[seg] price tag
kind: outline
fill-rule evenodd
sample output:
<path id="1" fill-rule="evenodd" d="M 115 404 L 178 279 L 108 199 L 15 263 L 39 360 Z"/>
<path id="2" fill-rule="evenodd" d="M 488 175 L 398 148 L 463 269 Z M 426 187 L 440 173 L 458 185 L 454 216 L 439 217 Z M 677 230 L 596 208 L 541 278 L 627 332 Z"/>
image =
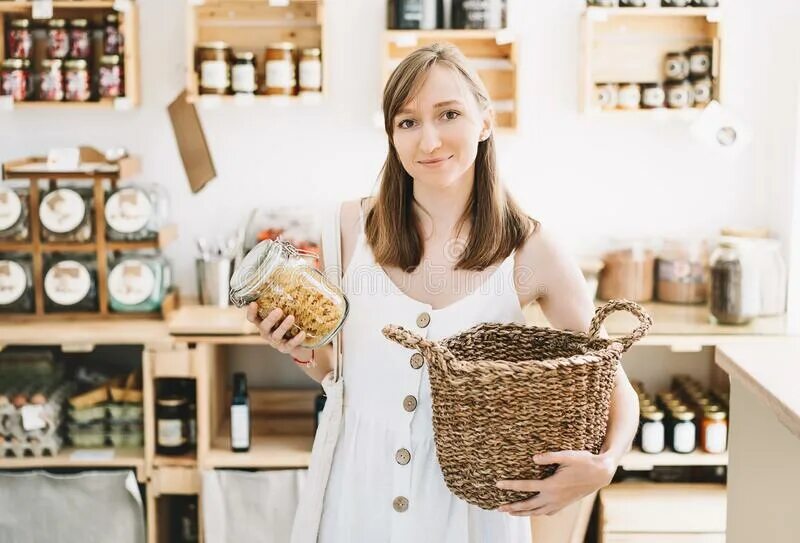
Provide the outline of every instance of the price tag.
<path id="1" fill-rule="evenodd" d="M 22 424 L 24 430 L 27 431 L 39 430 L 46 427 L 46 422 L 42 416 L 43 410 L 43 405 L 26 405 L 21 408 Z"/>
<path id="2" fill-rule="evenodd" d="M 33 0 L 32 9 L 32 15 L 33 19 L 49 19 L 53 17 L 53 9 L 52 0 Z"/>
<path id="3" fill-rule="evenodd" d="M 12 111 L 14 108 L 14 101 L 12 96 L 5 95 L 7 96 L 0 96 L 0 111 Z"/>
<path id="4" fill-rule="evenodd" d="M 393 37 L 393 40 L 396 46 L 401 47 L 416 47 L 418 43 L 418 36 L 414 33 L 401 33 L 403 34 L 398 34 Z"/>
<path id="5" fill-rule="evenodd" d="M 495 41 L 498 46 L 509 44 L 515 42 L 515 35 L 510 29 L 504 29 L 497 32 L 495 36 Z"/>
<path id="6" fill-rule="evenodd" d="M 113 9 L 118 12 L 126 13 L 132 10 L 132 5 L 131 0 L 114 0 L 112 8 Z"/>
<path id="7" fill-rule="evenodd" d="M 118 111 L 126 111 L 131 110 L 133 106 L 132 102 L 130 98 L 124 97 L 118 97 L 113 100 L 114 109 Z"/>
<path id="8" fill-rule="evenodd" d="M 268 2 L 269 6 L 274 7 L 285 7 L 289 5 L 290 1 L 291 0 L 268 0 Z"/>

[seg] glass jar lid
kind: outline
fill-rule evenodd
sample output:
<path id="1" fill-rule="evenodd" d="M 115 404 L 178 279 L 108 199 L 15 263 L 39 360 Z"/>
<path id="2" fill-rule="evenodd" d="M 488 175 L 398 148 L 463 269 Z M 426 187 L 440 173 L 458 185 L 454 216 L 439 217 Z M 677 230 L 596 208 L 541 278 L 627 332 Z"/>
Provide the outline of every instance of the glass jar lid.
<path id="1" fill-rule="evenodd" d="M 59 305 L 68 306 L 74 305 L 81 301 L 89 294 L 92 284 L 92 278 L 85 265 L 75 260 L 62 260 L 51 267 L 46 274 L 44 280 L 44 290 L 50 300 Z"/>
<path id="2" fill-rule="evenodd" d="M 694 420 L 695 416 L 694 412 L 688 410 L 673 411 L 672 415 L 676 420 L 683 421 L 690 421 Z"/>
<path id="3" fill-rule="evenodd" d="M 40 218 L 43 225 L 53 233 L 64 234 L 72 231 L 78 227 L 84 219 L 86 214 L 86 203 L 81 195 L 73 189 L 61 188 L 48 193 L 42 200 L 39 209 Z"/>
<path id="4" fill-rule="evenodd" d="M 63 19 L 50 19 L 48 23 L 49 28 L 64 28 L 66 25 L 66 21 Z"/>
<path id="5" fill-rule="evenodd" d="M 254 61 L 255 57 L 254 53 L 250 51 L 246 51 L 244 52 L 238 52 L 234 54 L 234 58 L 238 61 L 243 61 L 250 62 Z"/>
<path id="6" fill-rule="evenodd" d="M 10 22 L 10 26 L 13 28 L 29 28 L 30 24 L 30 20 L 25 18 L 21 18 L 19 19 L 15 19 Z"/>
<path id="7" fill-rule="evenodd" d="M 648 421 L 657 422 L 663 420 L 664 416 L 664 411 L 656 410 L 651 412 L 643 413 L 642 415 L 644 419 Z"/>
<path id="8" fill-rule="evenodd" d="M 161 406 L 168 407 L 177 407 L 182 406 L 187 404 L 188 402 L 187 398 L 183 397 L 175 396 L 170 397 L 165 397 L 157 399 L 157 404 Z"/>
<path id="9" fill-rule="evenodd" d="M 66 69 L 79 70 L 86 70 L 88 65 L 86 60 L 80 59 L 74 59 L 72 60 L 67 60 L 64 65 Z"/>
<path id="10" fill-rule="evenodd" d="M 9 69 L 14 70 L 23 69 L 24 65 L 23 59 L 16 59 L 10 58 L 12 59 L 5 59 L 2 64 L 3 69 Z"/>
<path id="11" fill-rule="evenodd" d="M 305 56 L 317 57 L 321 56 L 321 52 L 320 48 L 314 47 L 312 48 L 306 48 L 302 49 L 302 55 Z"/>
<path id="12" fill-rule="evenodd" d="M 101 64 L 106 65 L 117 65 L 120 63 L 120 59 L 119 55 L 103 55 L 100 60 Z"/>
<path id="13" fill-rule="evenodd" d="M 60 69 L 62 65 L 62 59 L 44 59 L 40 62 L 43 68 L 51 69 Z"/>
<path id="14" fill-rule="evenodd" d="M 149 299 L 157 289 L 156 276 L 152 268 L 145 262 L 137 258 L 127 258 L 113 265 L 109 274 L 108 285 L 110 295 L 124 305 L 134 306 L 142 303 Z"/>
<path id="15" fill-rule="evenodd" d="M 267 49 L 284 50 L 292 51 L 296 48 L 294 44 L 290 42 L 279 42 L 268 45 Z"/>
<path id="16" fill-rule="evenodd" d="M 119 22 L 119 18 L 117 14 L 113 13 L 111 14 L 106 15 L 105 19 L 106 23 L 109 23 L 116 24 Z"/>
<path id="17" fill-rule="evenodd" d="M 79 19 L 74 19 L 70 21 L 70 26 L 73 28 L 87 28 L 88 26 L 88 20 L 84 18 L 77 18 Z"/>
<path id="18" fill-rule="evenodd" d="M 108 198 L 105 209 L 105 217 L 109 226 L 120 233 L 131 234 L 143 230 L 154 216 L 155 210 L 151 200 L 145 191 L 137 187 L 123 187 L 112 193 Z"/>

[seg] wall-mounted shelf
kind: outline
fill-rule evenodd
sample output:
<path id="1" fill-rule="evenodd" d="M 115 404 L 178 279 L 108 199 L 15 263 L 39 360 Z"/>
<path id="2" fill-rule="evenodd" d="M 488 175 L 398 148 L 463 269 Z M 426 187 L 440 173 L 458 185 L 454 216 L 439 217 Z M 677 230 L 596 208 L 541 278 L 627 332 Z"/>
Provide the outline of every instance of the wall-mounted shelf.
<path id="1" fill-rule="evenodd" d="M 620 467 L 625 470 L 632 471 L 648 471 L 652 469 L 656 466 L 727 466 L 728 462 L 728 453 L 716 454 L 712 454 L 697 450 L 691 453 L 683 454 L 667 450 L 661 453 L 655 454 L 645 453 L 638 449 L 634 449 L 625 455 L 620 463 Z"/>

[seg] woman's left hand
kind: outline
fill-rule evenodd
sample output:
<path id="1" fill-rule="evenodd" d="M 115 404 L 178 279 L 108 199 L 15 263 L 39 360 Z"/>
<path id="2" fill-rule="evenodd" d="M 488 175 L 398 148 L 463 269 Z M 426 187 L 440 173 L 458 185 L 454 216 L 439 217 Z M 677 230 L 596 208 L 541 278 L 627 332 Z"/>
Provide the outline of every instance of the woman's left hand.
<path id="1" fill-rule="evenodd" d="M 616 470 L 617 462 L 609 456 L 602 454 L 596 455 L 586 451 L 561 451 L 536 455 L 533 459 L 536 464 L 560 464 L 554 475 L 542 480 L 505 480 L 496 482 L 498 488 L 523 492 L 539 492 L 535 497 L 498 507 L 498 511 L 507 512 L 513 516 L 527 516 L 552 515 L 568 505 L 609 484 Z"/>

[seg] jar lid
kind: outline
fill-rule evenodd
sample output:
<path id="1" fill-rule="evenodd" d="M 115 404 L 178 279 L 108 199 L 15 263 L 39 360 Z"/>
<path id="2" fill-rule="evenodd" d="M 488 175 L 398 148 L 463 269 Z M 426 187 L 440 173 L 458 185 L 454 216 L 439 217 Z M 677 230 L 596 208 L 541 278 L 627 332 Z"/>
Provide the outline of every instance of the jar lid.
<path id="1" fill-rule="evenodd" d="M 84 18 L 78 18 L 76 19 L 72 19 L 70 22 L 70 26 L 76 28 L 84 28 L 88 27 L 88 20 Z"/>
<path id="2" fill-rule="evenodd" d="M 692 421 L 695 417 L 695 413 L 689 410 L 684 410 L 682 411 L 673 411 L 672 415 L 676 420 L 683 421 Z"/>
<path id="3" fill-rule="evenodd" d="M 255 55 L 253 52 L 249 51 L 243 51 L 245 52 L 240 52 L 234 53 L 234 58 L 237 60 L 242 60 L 251 61 L 255 59 Z"/>
<path id="4" fill-rule="evenodd" d="M 2 64 L 3 68 L 18 69 L 23 69 L 24 65 L 23 59 L 5 59 Z"/>
<path id="5" fill-rule="evenodd" d="M 644 414 L 644 413 L 657 411 L 658 409 L 655 405 L 647 404 L 645 405 L 640 405 L 640 413 Z"/>
<path id="6" fill-rule="evenodd" d="M 28 287 L 28 275 L 23 267 L 18 263 L 13 260 L 0 260 L 0 281 L 2 281 L 4 289 L 0 289 L 0 305 L 9 305 L 15 302 L 21 298 Z"/>
<path id="7" fill-rule="evenodd" d="M 176 396 L 157 398 L 157 405 L 168 407 L 176 407 L 188 404 L 188 399 L 184 397 Z"/>
<path id="8" fill-rule="evenodd" d="M 663 420 L 664 416 L 664 412 L 659 410 L 650 412 L 644 413 L 643 412 L 642 417 L 649 421 L 659 421 Z"/>
<path id="9" fill-rule="evenodd" d="M 286 50 L 293 50 L 296 48 L 294 44 L 290 42 L 276 42 L 278 43 L 271 44 L 267 46 L 267 49 Z"/>
<path id="10" fill-rule="evenodd" d="M 718 410 L 720 411 L 704 411 L 704 415 L 707 419 L 715 421 L 721 421 L 727 419 L 727 413 L 724 411 Z"/>
<path id="11" fill-rule="evenodd" d="M 88 65 L 86 60 L 80 59 L 74 59 L 68 60 L 64 63 L 65 69 L 76 69 L 81 70 L 86 69 Z"/>
<path id="12" fill-rule="evenodd" d="M 312 47 L 314 48 L 305 48 L 301 51 L 303 55 L 312 56 L 321 56 L 321 49 L 316 47 Z"/>
<path id="13" fill-rule="evenodd" d="M 21 18 L 19 19 L 15 19 L 10 22 L 10 26 L 13 28 L 28 28 L 30 25 L 30 20 L 25 18 Z"/>
<path id="14" fill-rule="evenodd" d="M 230 49 L 230 45 L 227 42 L 221 41 L 212 41 L 199 43 L 195 46 L 199 49 L 222 50 Z"/>
<path id="15" fill-rule="evenodd" d="M 108 23 L 118 23 L 119 19 L 118 15 L 115 13 L 111 13 L 113 14 L 107 14 L 105 17 L 105 21 Z"/>
<path id="16" fill-rule="evenodd" d="M 66 21 L 63 19 L 50 19 L 47 25 L 51 28 L 62 28 L 66 26 Z"/>
<path id="17" fill-rule="evenodd" d="M 257 299 L 262 286 L 266 280 L 273 272 L 278 262 L 284 255 L 283 245 L 281 241 L 264 240 L 259 243 L 248 252 L 234 272 L 230 282 L 230 301 L 238 307 L 242 307 Z"/>
<path id="18" fill-rule="evenodd" d="M 0 186 L 0 232 L 11 229 L 19 220 L 23 213 L 23 202 L 18 193 L 10 188 Z"/>
<path id="19" fill-rule="evenodd" d="M 103 55 L 100 60 L 101 64 L 112 65 L 116 65 L 120 63 L 120 59 L 119 55 Z"/>
<path id="20" fill-rule="evenodd" d="M 60 68 L 62 65 L 62 60 L 60 59 L 43 59 L 41 62 L 42 67 L 45 68 Z"/>

